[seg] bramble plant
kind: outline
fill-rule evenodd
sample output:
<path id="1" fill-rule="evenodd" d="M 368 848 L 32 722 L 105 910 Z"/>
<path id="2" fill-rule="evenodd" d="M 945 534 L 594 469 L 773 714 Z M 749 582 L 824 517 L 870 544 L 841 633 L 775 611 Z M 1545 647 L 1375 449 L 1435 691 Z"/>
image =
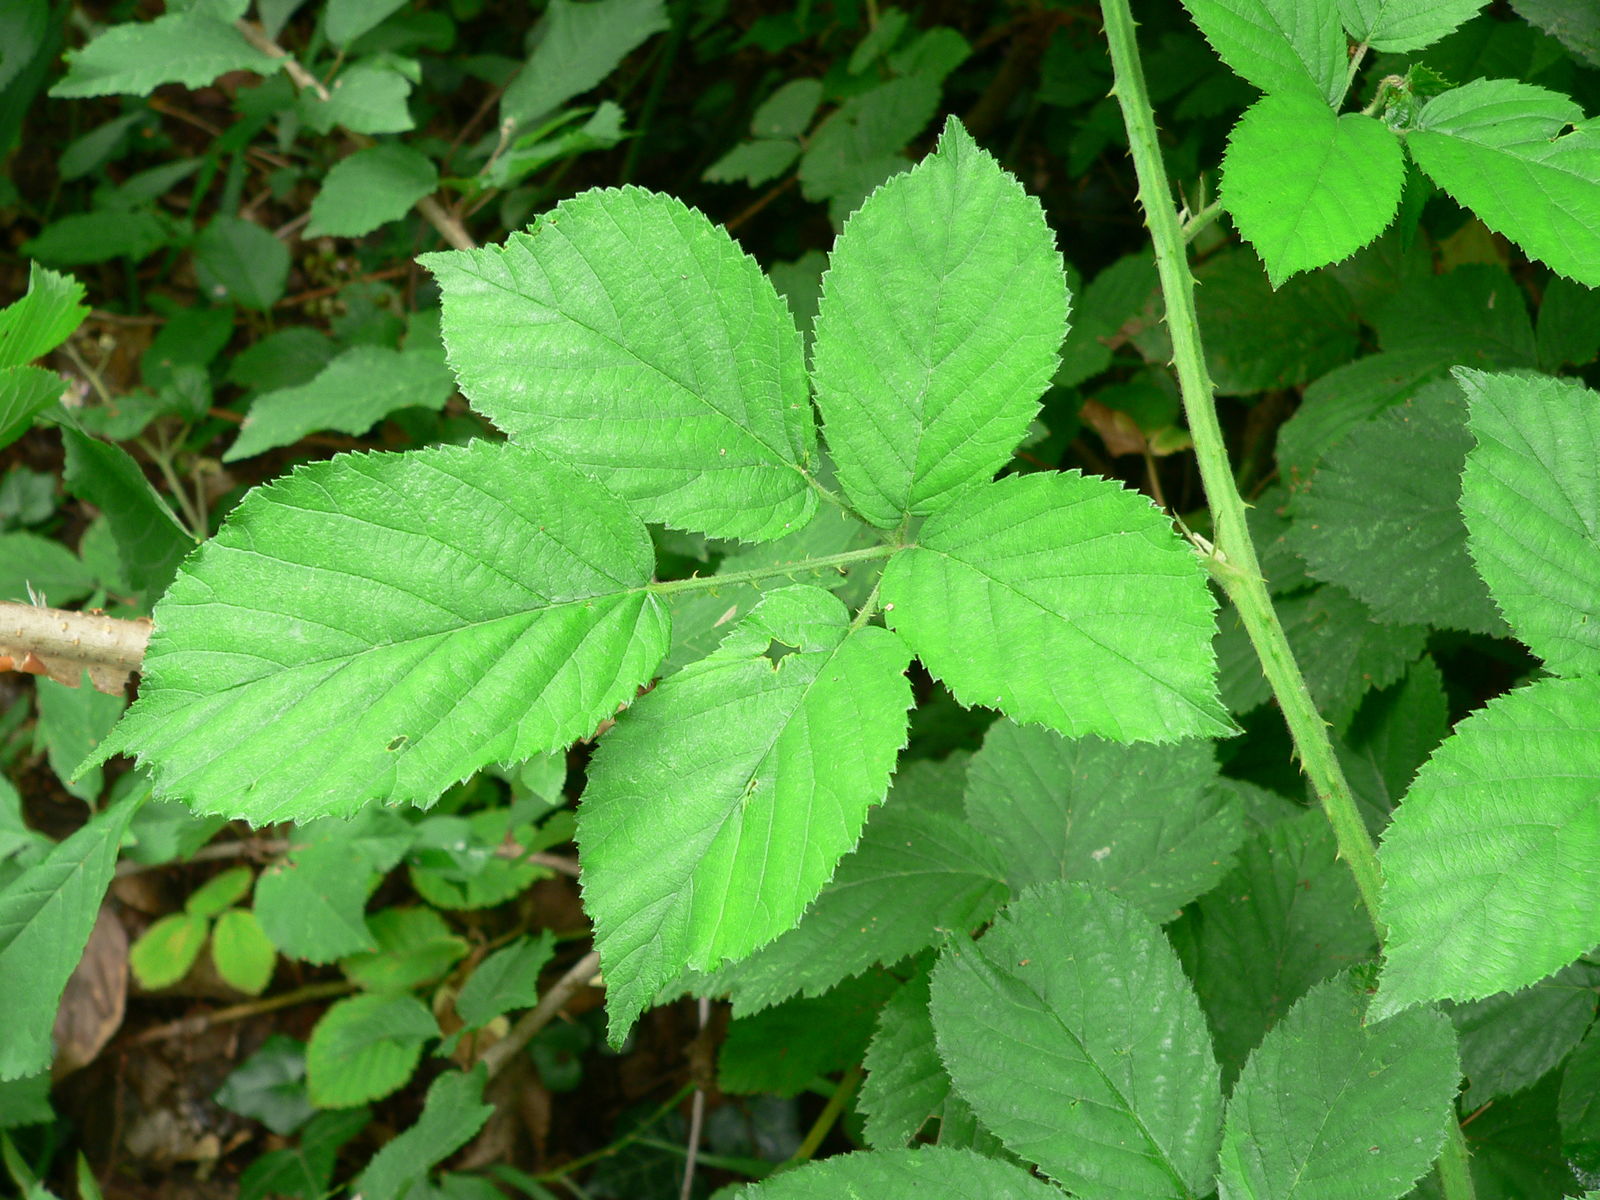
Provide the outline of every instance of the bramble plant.
<path id="1" fill-rule="evenodd" d="M 1559 370 L 1600 359 L 1600 128 L 1572 98 L 1521 79 L 1449 78 L 1412 55 L 1446 39 L 1482 6 L 1467 0 L 1183 0 L 1216 55 L 1261 95 L 1232 127 L 1214 202 L 1175 206 L 1128 0 L 1103 0 L 1108 62 L 1153 246 L 1075 290 L 1041 204 L 952 116 L 916 166 L 891 163 L 968 49 L 885 9 L 843 69 L 856 93 L 816 124 L 823 82 L 785 82 L 705 178 L 763 183 L 789 172 L 840 221 L 807 330 L 755 259 L 697 207 L 634 185 L 583 190 L 497 243 L 422 254 L 441 301 L 437 337 L 455 387 L 500 436 L 305 463 L 247 493 L 200 546 L 132 461 L 61 413 L 69 479 L 107 513 L 134 590 L 160 595 L 137 698 L 99 743 L 122 700 L 40 682 L 51 760 L 95 801 L 114 755 L 139 767 L 78 833 L 36 846 L 0 892 L 0 1081 L 47 1079 L 55 1011 L 127 838 L 198 848 L 224 820 L 296 825 L 285 868 L 223 870 L 134 943 L 132 968 L 148 989 L 182 980 L 207 944 L 225 982 L 254 995 L 271 983 L 277 953 L 343 971 L 307 1045 L 269 1040 L 218 1098 L 300 1141 L 247 1171 L 251 1193 L 327 1191 L 337 1152 L 435 1047 L 455 1063 L 432 1079 L 416 1123 L 390 1140 L 350 1184 L 366 1200 L 398 1200 L 490 1121 L 486 1086 L 598 965 L 610 1046 L 622 1048 L 647 1010 L 687 996 L 731 1001 L 719 1086 L 789 1096 L 842 1072 L 795 1165 L 729 1193 L 757 1200 L 868 1196 L 1226 1200 L 1572 1195 L 1599 1181 L 1600 705 L 1600 395 Z M 1180 519 L 1114 479 L 1022 461 L 1047 395 L 1106 370 L 1112 343 L 1173 367 L 1186 434 L 1144 362 L 1118 410 L 1146 461 L 1192 447 L 1207 505 Z M 574 840 L 595 953 L 541 991 L 556 939 L 515 933 L 481 956 L 443 915 L 504 904 L 530 887 L 543 850 Z M 59 389 L 33 361 L 70 336 L 85 313 L 72 281 L 36 267 L 28 296 L 0 314 L 0 432 L 24 429 Z M 1476 260 L 1440 277 L 1412 260 L 1435 187 L 1552 272 L 1536 331 L 1510 274 Z M 1315 380 L 1276 445 L 1281 480 L 1268 491 L 1231 462 L 1214 394 L 1251 395 Z M 127 73 L 126 47 L 165 21 L 273 59 L 234 26 L 245 6 L 200 2 L 80 51 L 59 90 L 153 88 Z M 356 346 L 317 375 L 320 396 L 390 370 L 436 408 L 450 390 L 421 322 L 403 350 Z M 1319 813 L 1225 765 L 1240 742 L 1294 753 Z M 1328 360 L 1251 332 L 1250 296 L 1349 341 Z M 1462 698 L 1438 662 L 1464 644 L 1497 646 L 1508 686 Z M 920 725 L 963 709 L 996 713 L 974 748 L 911 753 Z M 853 1097 L 860 1152 L 806 1163 Z M 423 904 L 364 909 L 379 879 L 403 863 Z M 1528 1167 L 1510 1126 L 1530 1111 L 1561 1143 Z M 329 427 L 262 418 L 241 456 Z M 607 3 L 555 6 L 548 38 L 577 38 Z M 1225 351 L 1207 354 L 1196 276 L 1216 287 Z M 563 809 L 570 746 L 593 742 L 575 815 Z M 1225 216 L 1253 249 L 1189 258 Z M 655 6 L 630 2 L 634 33 L 589 84 L 653 31 Z M 1522 1095 L 1474 1154 L 1462 1125 Z M 338 32 L 355 8 L 329 0 L 325 31 L 340 46 L 382 21 Z M 460 798 L 491 776 L 511 800 L 477 809 Z M 473 187 L 509 186 L 506 164 L 504 138 Z M 488 1037 L 523 1009 L 540 1018 L 524 1036 Z M 582 86 L 524 103 L 533 116 L 573 99 Z M 1357 309 L 1379 348 L 1356 358 Z M 1290 741 L 1263 733 L 1274 700 Z"/>

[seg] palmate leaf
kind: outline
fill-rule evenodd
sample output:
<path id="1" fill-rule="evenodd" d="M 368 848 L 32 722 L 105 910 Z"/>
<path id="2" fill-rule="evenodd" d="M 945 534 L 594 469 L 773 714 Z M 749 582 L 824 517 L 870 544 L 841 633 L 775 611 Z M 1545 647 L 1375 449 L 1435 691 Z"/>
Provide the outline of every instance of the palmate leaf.
<path id="1" fill-rule="evenodd" d="M 1263 97 L 1245 113 L 1232 131 L 1224 160 L 1221 199 L 1243 235 L 1260 253 L 1274 287 L 1295 273 L 1341 261 L 1377 237 L 1393 218 L 1400 201 L 1405 168 L 1403 154 L 1395 136 L 1376 119 L 1357 113 L 1336 115 L 1321 98 L 1297 92 Z"/>
<path id="2" fill-rule="evenodd" d="M 1171 948 L 1156 926 L 1125 901 L 1092 886 L 1058 883 L 1031 890 L 1007 908 L 980 941 L 948 948 L 933 974 L 931 1007 L 940 1050 L 958 1091 L 1007 1146 L 1079 1195 L 1114 1200 L 1205 1195 L 1214 1173 L 1222 1106 L 1218 1070 L 1204 1016 Z"/>
<path id="3" fill-rule="evenodd" d="M 648 534 L 635 516 L 599 485 L 527 448 L 476 443 L 406 454 L 345 456 L 304 468 L 246 497 L 220 533 L 187 562 L 159 606 L 141 697 L 85 767 L 122 750 L 149 764 L 161 794 L 256 823 L 355 812 L 371 800 L 429 805 L 447 787 L 480 767 L 555 749 L 590 731 L 650 677 L 668 642 L 665 606 L 644 590 L 654 563 Z"/>
<path id="4" fill-rule="evenodd" d="M 577 821 L 586 907 L 593 921 L 606 980 L 611 1038 L 618 1042 L 656 992 L 689 968 L 704 971 L 743 956 L 792 927 L 859 838 L 869 808 L 883 799 L 897 752 L 904 743 L 911 692 L 904 674 L 911 654 L 896 635 L 877 627 L 853 628 L 840 600 L 817 588 L 798 586 L 769 593 L 708 658 L 669 677 L 634 705 L 599 745 Z"/>
<path id="5" fill-rule="evenodd" d="M 723 230 L 675 199 L 631 188 L 585 192 L 541 218 L 529 232 L 513 233 L 502 246 L 424 255 L 418 260 L 436 275 L 443 293 L 443 333 L 464 395 L 514 440 L 536 445 L 599 478 L 649 520 L 720 536 L 763 541 L 802 527 L 817 504 L 804 472 L 814 465 L 816 442 L 798 331 L 771 283 Z"/>
<path id="6" fill-rule="evenodd" d="M 1183 0 L 1193 21 L 1220 57 L 1237 74 L 1267 94 L 1298 93 L 1332 104 L 1339 98 L 1345 81 L 1347 61 L 1338 0 Z"/>
<path id="7" fill-rule="evenodd" d="M 948 505 L 953 491 L 991 476 L 1005 463 L 1026 431 L 1057 364 L 1057 352 L 1066 333 L 1068 302 L 1061 259 L 1039 204 L 951 117 L 934 154 L 887 182 L 850 218 L 835 245 L 824 280 L 813 350 L 813 381 L 842 486 L 857 510 L 878 526 L 894 527 L 908 514 L 923 515 Z"/>
<path id="8" fill-rule="evenodd" d="M 1456 375 L 1469 399 L 1469 427 L 1478 444 L 1467 454 L 1461 505 L 1468 529 L 1468 547 L 1479 571 L 1517 636 L 1558 674 L 1600 673 L 1600 471 L 1600 396 L 1575 381 L 1461 370 Z"/>
<path id="9" fill-rule="evenodd" d="M 1339 7 L 1345 27 L 1351 38 L 1381 52 L 1400 52 L 1421 49 L 1450 33 L 1484 6 L 1486 0 L 1339 0 Z"/>
<path id="10" fill-rule="evenodd" d="M 969 489 L 922 527 L 917 545 L 891 559 L 880 582 L 886 620 L 963 704 L 996 707 L 1020 723 L 1042 723 L 1069 737 L 1093 734 L 1119 741 L 1168 741 L 1199 734 L 1227 734 L 1233 728 L 1214 691 L 1214 604 L 1198 560 L 1146 498 L 1102 479 L 1052 472 L 1010 477 Z"/>
<path id="11" fill-rule="evenodd" d="M 1423 108 L 1405 139 L 1412 157 L 1429 177 L 1487 225 L 1560 273 L 1589 287 L 1600 286 L 1600 125 L 1585 121 L 1581 107 L 1564 95 L 1518 81 L 1481 79 L 1433 98 Z"/>
<path id="12" fill-rule="evenodd" d="M 1420 772 L 1384 836 L 1380 856 L 1386 878 L 1381 910 L 1390 930 L 1375 1015 L 1386 1015 L 1421 1001 L 1446 998 L 1468 1000 L 1527 985 L 1572 961 L 1600 940 L 1600 777 L 1600 676 L 1568 680 L 1546 678 L 1498 698 L 1462 721 Z"/>
<path id="13" fill-rule="evenodd" d="M 911 1150 L 867 1152 L 838 1156 L 781 1174 L 765 1182 L 748 1186 L 736 1194 L 740 1200 L 840 1200 L 844 1197 L 917 1197 L 923 1200 L 1058 1200 L 1060 1193 L 1014 1165 L 969 1151 L 930 1146 Z"/>
<path id="14" fill-rule="evenodd" d="M 1311 989 L 1266 1037 L 1247 1063 L 1229 1100 L 1220 1156 L 1218 1200 L 1391 1200 L 1402 1195 L 1428 1169 L 1442 1144 L 1460 1074 L 1453 1028 L 1439 1012 L 1419 1009 L 1373 1025 L 1362 1024 L 1367 995 L 1362 975 L 1346 972 Z"/>

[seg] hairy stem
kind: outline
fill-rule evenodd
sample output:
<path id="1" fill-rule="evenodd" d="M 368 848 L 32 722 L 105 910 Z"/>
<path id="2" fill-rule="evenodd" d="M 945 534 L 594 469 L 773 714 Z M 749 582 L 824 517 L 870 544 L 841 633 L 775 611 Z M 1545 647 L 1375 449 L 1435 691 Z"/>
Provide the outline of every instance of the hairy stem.
<path id="1" fill-rule="evenodd" d="M 1199 467 L 1216 530 L 1216 560 L 1211 566 L 1244 623 L 1287 723 L 1304 769 L 1334 832 L 1340 854 L 1349 864 L 1366 911 L 1381 940 L 1386 933 L 1377 907 L 1382 880 L 1377 856 L 1335 753 L 1326 724 L 1315 706 L 1274 608 L 1248 530 L 1245 504 L 1234 481 L 1214 401 L 1214 386 L 1207 372 L 1194 298 L 1195 283 L 1187 260 L 1186 245 L 1167 180 L 1152 108 L 1142 71 L 1129 0 L 1103 0 L 1102 8 L 1115 80 L 1114 90 L 1124 116 L 1146 221 L 1152 236 L 1173 347 L 1175 367 Z M 1473 1192 L 1464 1140 L 1453 1120 L 1438 1170 L 1446 1200 L 1471 1200 Z"/>

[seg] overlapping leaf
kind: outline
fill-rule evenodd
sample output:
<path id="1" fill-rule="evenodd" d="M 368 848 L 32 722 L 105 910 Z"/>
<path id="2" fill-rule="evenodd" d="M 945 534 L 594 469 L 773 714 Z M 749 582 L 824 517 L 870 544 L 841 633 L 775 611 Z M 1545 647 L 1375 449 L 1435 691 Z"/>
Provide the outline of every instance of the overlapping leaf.
<path id="1" fill-rule="evenodd" d="M 1469 427 L 1477 443 L 1466 459 L 1461 505 L 1468 531 L 1468 546 L 1478 569 L 1515 633 L 1558 674 L 1600 673 L 1600 470 L 1600 396 L 1575 381 L 1462 371 L 1457 376 L 1469 399 Z"/>
<path id="2" fill-rule="evenodd" d="M 1376 1012 L 1386 1014 L 1421 1001 L 1446 998 L 1468 1000 L 1527 985 L 1565 965 L 1600 941 L 1600 778 L 1600 676 L 1568 680 L 1546 678 L 1497 699 L 1462 721 L 1421 771 L 1385 835 L 1380 855 L 1386 879 L 1381 909 L 1390 931 Z"/>
<path id="3" fill-rule="evenodd" d="M 1232 728 L 1216 696 L 1211 646 L 1214 607 L 1199 561 L 1146 499 L 1106 481 L 1070 472 L 1014 476 L 970 489 L 923 525 L 917 545 L 891 559 L 881 583 L 887 621 L 964 704 L 996 707 L 1019 722 L 1044 724 L 1070 737 L 1091 733 L 1115 740 L 1171 741 L 1190 735 L 1226 733 Z"/>
<path id="4" fill-rule="evenodd" d="M 1450 33 L 1484 6 L 1486 0 L 1338 0 L 1345 28 L 1353 39 L 1381 52 L 1400 52 L 1421 49 Z"/>
<path id="5" fill-rule="evenodd" d="M 419 260 L 437 276 L 444 295 L 444 337 L 464 395 L 516 441 L 534 444 L 604 481 L 649 519 L 722 537 L 768 540 L 804 525 L 817 503 L 802 471 L 814 466 L 815 438 L 798 331 L 770 282 L 725 232 L 679 201 L 635 188 L 590 191 L 557 207 L 526 233 L 513 233 L 502 246 L 425 255 Z"/>
<path id="6" fill-rule="evenodd" d="M 311 218 L 304 235 L 308 237 L 333 236 L 360 237 L 387 222 L 405 215 L 412 205 L 438 187 L 438 173 L 433 163 L 418 151 L 402 145 L 382 145 L 361 149 L 342 160 L 329 171 L 310 209 Z"/>
<path id="7" fill-rule="evenodd" d="M 1530 84 L 1507 80 L 1480 79 L 1431 99 L 1423 108 L 1407 137 L 1408 150 L 1424 172 L 1487 225 L 1560 273 L 1588 286 L 1600 286 L 1600 127 L 1585 121 L 1581 108 L 1568 97 Z"/>
<path id="8" fill-rule="evenodd" d="M 1224 62 L 1237 74 L 1267 94 L 1299 93 L 1333 104 L 1343 89 L 1347 61 L 1338 0 L 1183 0 L 1193 20 Z"/>
<path id="9" fill-rule="evenodd" d="M 159 791 L 197 807 L 259 822 L 356 811 L 370 800 L 430 804 L 444 788 L 482 766 L 555 749 L 590 731 L 647 680 L 668 644 L 666 613 L 645 590 L 654 559 L 644 526 L 602 487 L 530 450 L 478 442 L 396 456 L 349 456 L 306 467 L 246 498 L 221 531 L 182 571 L 155 612 L 157 631 L 145 665 L 145 689 L 97 757 L 127 749 L 151 765 Z"/>
<path id="10" fill-rule="evenodd" d="M 1356 113 L 1337 115 L 1317 96 L 1296 92 L 1263 97 L 1244 114 L 1231 133 L 1223 164 L 1222 199 L 1244 238 L 1257 248 L 1275 287 L 1294 274 L 1342 260 L 1376 238 L 1392 220 L 1399 204 L 1404 176 L 1404 158 L 1396 138 L 1376 119 Z"/>
<path id="11" fill-rule="evenodd" d="M 359 1175 L 352 1190 L 367 1200 L 398 1200 L 435 1164 L 451 1155 L 477 1133 L 496 1109 L 494 1105 L 483 1102 L 482 1093 L 487 1080 L 482 1066 L 470 1072 L 453 1071 L 440 1075 L 429 1087 L 422 1112 L 416 1123 L 385 1144 Z"/>
<path id="12" fill-rule="evenodd" d="M 1157 927 L 1126 902 L 1104 891 L 1082 885 L 1058 883 L 1031 890 L 1009 906 L 976 944 L 951 944 L 934 972 L 931 1007 L 940 1050 L 958 1091 L 1007 1146 L 1076 1193 L 1112 1200 L 1207 1194 L 1214 1171 L 1222 1107 L 1218 1070 L 1205 1020 L 1176 957 Z"/>
<path id="13" fill-rule="evenodd" d="M 813 377 L 832 455 L 845 491 L 860 513 L 884 528 L 946 506 L 957 489 L 990 477 L 1008 459 L 1025 432 L 1055 368 L 1066 325 L 1068 302 L 1061 260 L 1039 204 L 951 117 L 934 154 L 877 190 L 848 222 L 835 245 L 823 286 L 813 352 Z"/>
<path id="14" fill-rule="evenodd" d="M 176 83 L 192 89 L 204 87 L 225 73 L 244 70 L 266 75 L 278 70 L 284 62 L 256 48 L 227 20 L 208 5 L 197 4 L 180 11 L 171 11 L 150 21 L 133 21 L 107 29 L 82 49 L 68 55 L 68 73 L 51 88 L 49 95 L 68 99 L 121 93 L 145 96 L 162 84 Z"/>
<path id="15" fill-rule="evenodd" d="M 877 627 L 852 628 L 843 604 L 821 589 L 799 586 L 769 593 L 708 658 L 671 676 L 639 701 L 600 744 L 579 815 L 586 907 L 594 923 L 604 972 L 612 1038 L 618 1041 L 657 991 L 688 968 L 707 970 L 743 956 L 791 928 L 859 838 L 869 808 L 883 799 L 898 749 L 904 744 L 911 689 L 903 674 L 911 656 L 897 636 Z"/>
<path id="16" fill-rule="evenodd" d="M 1014 1165 L 969 1151 L 923 1146 L 914 1150 L 862 1153 L 839 1156 L 804 1166 L 738 1192 L 740 1200 L 838 1200 L 842 1197 L 916 1196 L 925 1200 L 1053 1200 L 1059 1193 Z"/>

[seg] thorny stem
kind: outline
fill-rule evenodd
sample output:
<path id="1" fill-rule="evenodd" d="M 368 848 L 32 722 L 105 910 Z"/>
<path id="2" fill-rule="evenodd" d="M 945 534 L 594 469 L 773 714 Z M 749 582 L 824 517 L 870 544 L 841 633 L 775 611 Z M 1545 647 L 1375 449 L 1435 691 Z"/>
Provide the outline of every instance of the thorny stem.
<path id="1" fill-rule="evenodd" d="M 1129 0 L 1104 0 L 1101 5 L 1114 75 L 1114 92 L 1123 113 L 1148 228 L 1151 232 L 1173 347 L 1173 359 L 1199 468 L 1216 528 L 1215 556 L 1209 565 L 1227 593 L 1246 628 L 1287 723 L 1305 771 L 1333 829 L 1341 857 L 1347 861 L 1372 924 L 1381 940 L 1385 933 L 1378 906 L 1382 878 L 1377 856 L 1330 740 L 1326 723 L 1316 708 L 1274 608 L 1247 527 L 1246 506 L 1235 485 L 1207 371 L 1194 298 L 1195 285 L 1165 171 L 1153 111 L 1143 75 Z M 1464 1139 L 1453 1120 L 1438 1171 L 1446 1200 L 1471 1200 L 1473 1193 Z"/>

